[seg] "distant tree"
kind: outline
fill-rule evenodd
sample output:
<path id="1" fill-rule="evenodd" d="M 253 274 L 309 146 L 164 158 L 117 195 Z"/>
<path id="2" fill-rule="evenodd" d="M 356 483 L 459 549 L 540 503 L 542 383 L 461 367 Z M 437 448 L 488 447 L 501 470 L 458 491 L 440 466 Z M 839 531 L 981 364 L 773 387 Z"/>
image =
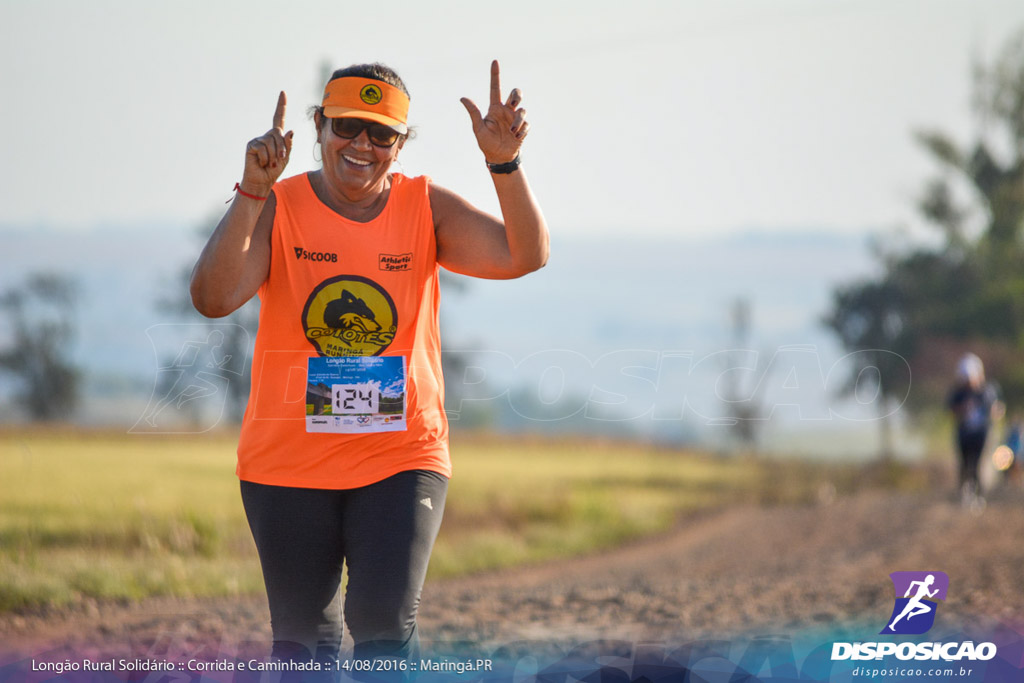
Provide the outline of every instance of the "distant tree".
<path id="1" fill-rule="evenodd" d="M 976 135 L 966 146 L 939 130 L 918 131 L 916 139 L 939 166 L 939 175 L 927 181 L 916 205 L 921 215 L 943 238 L 939 246 L 877 252 L 881 275 L 835 289 L 832 307 L 824 322 L 850 351 L 879 351 L 858 355 L 864 368 L 875 362 L 882 381 L 880 390 L 885 396 L 899 396 L 912 388 L 901 384 L 904 373 L 884 364 L 907 362 L 915 378 L 908 405 L 912 410 L 936 405 L 952 374 L 951 358 L 968 349 L 979 350 L 990 364 L 993 377 L 1001 382 L 1010 404 L 1024 402 L 1024 372 L 1011 370 L 1024 366 L 1024 35 L 1023 31 L 1007 44 L 991 67 L 976 63 L 973 76 Z"/>
<path id="2" fill-rule="evenodd" d="M 894 401 L 903 401 L 909 390 L 910 375 L 906 370 L 905 356 L 914 343 L 913 331 L 907 327 L 904 313 L 905 303 L 899 288 L 892 282 L 885 280 L 879 282 L 868 281 L 840 288 L 833 293 L 833 308 L 824 323 L 835 332 L 846 349 L 858 352 L 857 372 L 848 377 L 842 389 L 843 394 L 852 394 L 866 382 L 875 388 L 880 434 L 880 454 L 884 459 L 893 456 L 892 432 L 890 418 Z"/>
<path id="3" fill-rule="evenodd" d="M 24 283 L 0 294 L 0 308 L 9 322 L 10 338 L 0 338 L 0 371 L 15 378 L 18 385 L 13 398 L 32 420 L 47 421 L 70 418 L 79 402 L 81 372 L 71 361 L 70 347 L 75 335 L 74 317 L 77 289 L 71 278 L 55 273 L 36 273 L 27 277 Z"/>
<path id="4" fill-rule="evenodd" d="M 755 391 L 756 387 L 742 381 L 738 372 L 727 372 L 724 376 L 723 396 L 728 412 L 728 429 L 733 440 L 739 449 L 752 453 L 757 451 L 762 429 L 766 419 L 766 413 L 763 398 Z M 733 349 L 727 353 L 727 371 L 743 366 L 738 356 L 749 351 L 753 312 L 750 299 L 740 298 L 734 301 L 730 307 L 729 312 Z M 755 364 L 761 365 L 759 353 Z M 763 380 L 760 372 L 757 378 Z M 754 367 L 755 372 L 761 368 Z"/>
<path id="5" fill-rule="evenodd" d="M 189 290 L 192 268 L 192 264 L 181 267 L 169 283 L 165 294 L 156 301 L 159 310 L 182 320 L 215 327 L 223 334 L 218 351 L 225 356 L 238 359 L 250 359 L 259 317 L 259 302 L 255 297 L 229 316 L 212 321 L 199 314 L 192 304 Z M 227 384 L 226 418 L 235 422 L 241 421 L 249 396 L 251 377 L 246 368 L 239 368 L 245 370 Z M 218 223 L 214 220 L 203 223 L 196 231 L 197 242 L 205 244 Z M 161 394 L 170 387 L 157 387 L 157 391 Z"/>

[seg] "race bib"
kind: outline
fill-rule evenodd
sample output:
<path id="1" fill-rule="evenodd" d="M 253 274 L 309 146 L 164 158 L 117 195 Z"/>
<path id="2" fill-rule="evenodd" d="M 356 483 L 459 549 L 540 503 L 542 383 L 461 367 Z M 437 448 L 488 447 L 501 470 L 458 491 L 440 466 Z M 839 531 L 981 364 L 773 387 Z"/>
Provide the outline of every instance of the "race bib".
<path id="1" fill-rule="evenodd" d="M 405 356 L 353 356 L 349 357 L 309 357 L 308 364 L 306 414 L 306 432 L 311 433 L 336 433 L 345 434 L 402 431 L 406 430 L 405 399 L 406 377 Z"/>

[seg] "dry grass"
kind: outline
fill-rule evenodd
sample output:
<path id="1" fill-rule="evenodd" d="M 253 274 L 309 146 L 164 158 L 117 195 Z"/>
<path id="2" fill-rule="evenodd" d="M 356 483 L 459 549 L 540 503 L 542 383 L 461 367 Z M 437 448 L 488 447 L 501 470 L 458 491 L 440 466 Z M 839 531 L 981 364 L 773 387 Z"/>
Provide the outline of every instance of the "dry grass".
<path id="1" fill-rule="evenodd" d="M 261 592 L 262 579 L 240 501 L 234 470 L 234 435 L 160 437 L 58 430 L 0 432 L 0 611 L 63 605 L 87 599 L 135 600 L 156 595 L 229 595 Z M 449 493 L 445 521 L 431 562 L 432 576 L 447 576 L 590 552 L 668 529 L 682 517 L 733 504 L 803 503 L 868 485 L 915 486 L 913 471 L 895 464 L 866 475 L 863 468 L 723 458 L 629 444 L 454 438 L 455 473 Z"/>

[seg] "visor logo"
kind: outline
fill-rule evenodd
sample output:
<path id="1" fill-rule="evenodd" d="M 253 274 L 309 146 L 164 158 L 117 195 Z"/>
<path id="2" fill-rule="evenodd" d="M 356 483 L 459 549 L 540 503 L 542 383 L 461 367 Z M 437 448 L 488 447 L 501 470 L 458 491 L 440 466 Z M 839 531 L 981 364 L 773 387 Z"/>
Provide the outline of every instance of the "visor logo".
<path id="1" fill-rule="evenodd" d="M 363 87 L 360 91 L 360 99 L 365 103 L 369 105 L 375 105 L 380 103 L 383 97 L 381 89 L 374 85 L 370 84 Z"/>

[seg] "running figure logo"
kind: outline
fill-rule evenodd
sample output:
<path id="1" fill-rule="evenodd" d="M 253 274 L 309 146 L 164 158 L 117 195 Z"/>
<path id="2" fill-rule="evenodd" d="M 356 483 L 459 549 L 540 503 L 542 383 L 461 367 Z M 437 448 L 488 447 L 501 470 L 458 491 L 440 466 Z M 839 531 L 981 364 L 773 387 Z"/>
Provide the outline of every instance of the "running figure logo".
<path id="1" fill-rule="evenodd" d="M 945 573 L 936 571 L 928 572 L 895 572 L 890 575 L 896 594 L 895 605 L 887 626 L 879 633 L 888 634 L 917 635 L 925 633 L 933 627 L 938 603 L 935 600 L 945 600 L 947 595 L 949 579 Z"/>
<path id="2" fill-rule="evenodd" d="M 153 392 L 145 411 L 129 431 L 136 433 L 205 432 L 221 423 L 230 398 L 245 394 L 239 392 L 250 348 L 248 331 L 238 324 L 158 324 L 146 330 L 157 357 L 157 369 Z"/>

